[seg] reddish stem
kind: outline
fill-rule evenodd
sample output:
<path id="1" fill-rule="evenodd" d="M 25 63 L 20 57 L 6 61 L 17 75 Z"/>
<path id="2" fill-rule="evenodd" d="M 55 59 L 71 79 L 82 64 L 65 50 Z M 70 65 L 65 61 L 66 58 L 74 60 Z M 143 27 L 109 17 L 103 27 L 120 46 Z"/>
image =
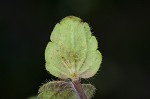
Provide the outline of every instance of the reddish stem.
<path id="1" fill-rule="evenodd" d="M 76 93 L 76 94 L 78 98 L 79 99 L 87 99 L 87 98 L 85 94 L 81 84 L 79 80 L 76 80 L 71 82 L 72 87 Z"/>

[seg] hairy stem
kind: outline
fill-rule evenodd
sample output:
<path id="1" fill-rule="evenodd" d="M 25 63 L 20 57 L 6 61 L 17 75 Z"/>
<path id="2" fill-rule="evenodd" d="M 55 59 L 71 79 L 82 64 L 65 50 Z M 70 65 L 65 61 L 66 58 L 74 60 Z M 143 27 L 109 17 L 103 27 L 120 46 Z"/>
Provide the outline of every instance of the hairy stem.
<path id="1" fill-rule="evenodd" d="M 79 80 L 76 80 L 71 82 L 72 87 L 76 93 L 76 94 L 78 98 L 79 99 L 87 99 L 87 98 L 84 92 L 81 84 Z"/>

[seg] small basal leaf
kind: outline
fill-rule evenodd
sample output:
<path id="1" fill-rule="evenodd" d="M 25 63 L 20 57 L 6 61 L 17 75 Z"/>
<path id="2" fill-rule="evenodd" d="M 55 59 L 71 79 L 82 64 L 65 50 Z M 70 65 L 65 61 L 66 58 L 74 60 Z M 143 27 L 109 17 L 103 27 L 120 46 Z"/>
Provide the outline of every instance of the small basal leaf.
<path id="1" fill-rule="evenodd" d="M 94 75 L 95 75 L 99 68 L 102 60 L 102 56 L 100 52 L 97 50 L 98 46 L 97 40 L 96 39 L 94 35 L 93 37 L 89 26 L 86 22 L 82 22 L 82 21 L 80 18 L 72 16 L 68 16 L 60 21 L 60 23 L 57 23 L 51 34 L 50 39 L 51 40 L 48 44 L 45 51 L 46 69 L 53 75 L 62 79 L 70 78 L 73 80 L 77 78 L 88 78 L 93 76 Z"/>
<path id="2" fill-rule="evenodd" d="M 74 93 L 73 95 L 73 90 L 71 90 L 70 84 L 68 82 L 62 81 L 52 81 L 50 82 L 49 82 L 45 84 L 41 87 L 40 86 L 39 92 L 38 99 L 77 99 L 74 97 L 76 97 Z"/>
<path id="3" fill-rule="evenodd" d="M 76 94 L 72 88 L 70 83 L 69 82 L 61 81 L 52 81 L 50 82 L 49 82 L 45 84 L 41 87 L 40 88 L 38 94 L 39 92 L 38 96 L 38 99 L 77 99 Z M 87 99 L 91 99 L 93 96 L 95 89 L 96 88 L 92 85 L 90 84 L 82 84 L 82 87 L 86 96 L 87 96 Z"/>
<path id="4" fill-rule="evenodd" d="M 89 84 L 82 84 L 82 87 L 87 98 L 87 99 L 91 99 L 93 96 L 95 92 L 95 88 L 96 89 L 93 85 Z"/>

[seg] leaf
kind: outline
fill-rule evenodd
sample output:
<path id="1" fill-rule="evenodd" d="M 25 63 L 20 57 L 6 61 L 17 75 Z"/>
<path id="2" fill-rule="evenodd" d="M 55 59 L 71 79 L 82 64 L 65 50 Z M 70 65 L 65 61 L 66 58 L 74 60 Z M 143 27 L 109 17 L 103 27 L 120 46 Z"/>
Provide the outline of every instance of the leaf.
<path id="1" fill-rule="evenodd" d="M 78 78 L 88 78 L 93 76 L 94 75 L 95 75 L 99 68 L 102 60 L 102 56 L 100 52 L 97 50 L 98 46 L 95 36 L 92 36 L 89 25 L 85 22 L 82 22 L 82 20 L 80 18 L 72 16 L 69 16 L 63 19 L 62 19 L 60 23 L 57 23 L 51 34 L 50 39 L 51 40 L 48 44 L 45 51 L 46 69 L 53 75 L 62 79 L 71 78 L 72 80 Z"/>
<path id="2" fill-rule="evenodd" d="M 87 98 L 87 99 L 91 99 L 93 96 L 95 92 L 95 88 L 96 89 L 93 85 L 89 84 L 82 84 L 82 87 Z"/>
<path id="3" fill-rule="evenodd" d="M 76 94 L 72 88 L 70 83 L 63 81 L 51 81 L 53 82 L 49 82 L 45 84 L 41 87 L 40 88 L 38 94 L 39 92 L 38 96 L 38 99 L 77 99 L 76 96 Z M 87 99 L 91 99 L 93 96 L 95 89 L 95 87 L 93 85 L 89 84 L 82 84 L 82 87 L 84 91 L 86 96 L 87 96 Z"/>

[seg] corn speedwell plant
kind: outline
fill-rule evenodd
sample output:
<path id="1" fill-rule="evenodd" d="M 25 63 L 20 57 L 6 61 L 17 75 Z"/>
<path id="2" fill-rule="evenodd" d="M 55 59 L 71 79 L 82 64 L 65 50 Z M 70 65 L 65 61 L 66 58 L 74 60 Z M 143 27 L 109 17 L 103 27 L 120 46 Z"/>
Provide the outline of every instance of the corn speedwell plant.
<path id="1" fill-rule="evenodd" d="M 92 34 L 89 25 L 85 22 L 81 22 L 83 21 L 79 18 L 74 16 L 68 16 L 61 20 L 60 23 L 57 23 L 54 28 L 52 32 L 50 37 L 50 41 L 47 45 L 45 52 L 46 68 L 47 71 L 54 76 L 55 76 L 62 80 L 48 82 L 42 86 L 40 88 L 38 94 L 38 99 L 91 99 L 95 90 L 94 86 L 90 84 L 81 84 L 81 78 L 85 79 L 94 76 L 100 67 L 101 61 L 102 61 L 102 57 L 101 53 L 97 50 L 98 46 L 98 44 L 96 38 Z"/>

